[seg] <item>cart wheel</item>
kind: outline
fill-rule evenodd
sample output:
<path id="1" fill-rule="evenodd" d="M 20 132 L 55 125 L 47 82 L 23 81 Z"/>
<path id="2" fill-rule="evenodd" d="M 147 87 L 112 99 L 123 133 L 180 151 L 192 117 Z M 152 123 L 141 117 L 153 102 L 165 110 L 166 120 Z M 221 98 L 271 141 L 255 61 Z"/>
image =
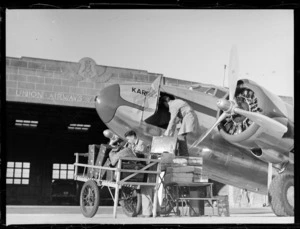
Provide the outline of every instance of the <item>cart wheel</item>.
<path id="1" fill-rule="evenodd" d="M 165 215 L 169 215 L 173 209 L 176 205 L 176 204 L 173 199 L 175 197 L 174 192 L 174 187 L 172 185 L 169 185 L 165 186 L 165 196 L 162 201 L 160 208 L 160 214 Z"/>
<path id="2" fill-rule="evenodd" d="M 122 187 L 121 192 L 120 204 L 125 215 L 126 215 L 129 217 L 134 217 L 139 214 L 139 213 L 141 209 L 141 195 L 137 190 L 137 189 L 130 187 Z"/>
<path id="3" fill-rule="evenodd" d="M 160 207 L 161 208 L 160 210 L 160 214 L 165 215 L 169 215 L 175 206 L 175 204 L 170 198 L 166 198 L 166 196 L 162 201 L 162 203 Z"/>
<path id="4" fill-rule="evenodd" d="M 91 218 L 95 215 L 98 209 L 99 203 L 100 198 L 99 191 L 98 187 L 95 181 L 89 180 L 86 182 L 85 182 L 81 190 L 80 199 L 80 206 L 82 214 L 86 217 Z"/>

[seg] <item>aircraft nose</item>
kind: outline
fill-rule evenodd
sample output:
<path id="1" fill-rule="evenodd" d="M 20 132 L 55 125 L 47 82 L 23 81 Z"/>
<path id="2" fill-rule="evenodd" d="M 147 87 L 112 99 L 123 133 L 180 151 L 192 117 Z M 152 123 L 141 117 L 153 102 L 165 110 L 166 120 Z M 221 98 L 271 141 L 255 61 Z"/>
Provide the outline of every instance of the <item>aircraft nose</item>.
<path id="1" fill-rule="evenodd" d="M 106 123 L 110 122 L 113 118 L 119 105 L 120 101 L 120 85 L 116 84 L 107 87 L 101 90 L 99 95 L 95 98 L 95 104 L 97 112 L 100 117 L 104 123 Z"/>

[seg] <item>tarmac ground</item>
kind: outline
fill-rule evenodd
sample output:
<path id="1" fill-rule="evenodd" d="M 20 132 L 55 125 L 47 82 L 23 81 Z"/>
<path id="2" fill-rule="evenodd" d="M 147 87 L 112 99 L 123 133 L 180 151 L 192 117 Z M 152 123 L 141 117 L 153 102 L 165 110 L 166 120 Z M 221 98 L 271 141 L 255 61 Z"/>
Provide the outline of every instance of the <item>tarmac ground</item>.
<path id="1" fill-rule="evenodd" d="M 184 224 L 294 224 L 294 217 L 277 217 L 272 211 L 270 207 L 256 208 L 230 208 L 230 217 L 217 216 L 217 209 L 215 209 L 213 214 L 212 209 L 207 207 L 205 209 L 205 215 L 200 217 L 180 216 L 175 216 L 175 214 L 171 214 L 168 216 L 162 216 L 154 218 L 149 218 L 127 217 L 122 211 L 121 207 L 117 207 L 117 218 L 113 218 L 113 206 L 100 206 L 96 215 L 92 218 L 87 218 L 82 215 L 79 206 L 11 206 L 6 207 L 6 225 L 16 225 L 39 224 L 118 224 L 156 224 L 161 225 Z"/>

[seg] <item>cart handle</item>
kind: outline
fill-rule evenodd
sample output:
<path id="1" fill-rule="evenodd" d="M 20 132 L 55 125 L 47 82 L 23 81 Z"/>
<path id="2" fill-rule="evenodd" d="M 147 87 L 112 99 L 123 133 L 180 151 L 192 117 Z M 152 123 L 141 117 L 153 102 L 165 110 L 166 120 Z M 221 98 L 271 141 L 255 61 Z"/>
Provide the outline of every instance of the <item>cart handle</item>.
<path id="1" fill-rule="evenodd" d="M 74 153 L 74 156 L 78 156 L 76 155 L 81 156 L 88 157 L 88 153 Z"/>
<path id="2" fill-rule="evenodd" d="M 121 157 L 118 159 L 121 159 L 123 161 L 128 161 L 126 160 L 131 161 L 140 161 L 155 162 L 159 162 L 162 160 L 154 159 L 141 158 L 129 157 Z"/>

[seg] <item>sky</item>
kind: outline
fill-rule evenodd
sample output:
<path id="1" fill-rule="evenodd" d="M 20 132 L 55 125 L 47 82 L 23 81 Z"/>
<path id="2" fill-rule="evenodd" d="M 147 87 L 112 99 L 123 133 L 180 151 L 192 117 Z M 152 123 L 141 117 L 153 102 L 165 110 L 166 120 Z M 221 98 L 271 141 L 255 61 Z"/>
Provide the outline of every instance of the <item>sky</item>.
<path id="1" fill-rule="evenodd" d="M 160 73 L 167 77 L 223 86 L 223 80 L 225 74 L 225 86 L 228 86 L 227 77 L 230 50 L 233 44 L 237 46 L 239 62 L 239 79 L 249 78 L 277 95 L 294 96 L 294 26 L 292 10 L 6 10 L 6 55 L 10 57 L 28 57 L 77 62 L 84 57 L 91 57 L 99 65 L 146 70 L 153 73 Z M 224 72 L 224 65 L 228 66 Z"/>

